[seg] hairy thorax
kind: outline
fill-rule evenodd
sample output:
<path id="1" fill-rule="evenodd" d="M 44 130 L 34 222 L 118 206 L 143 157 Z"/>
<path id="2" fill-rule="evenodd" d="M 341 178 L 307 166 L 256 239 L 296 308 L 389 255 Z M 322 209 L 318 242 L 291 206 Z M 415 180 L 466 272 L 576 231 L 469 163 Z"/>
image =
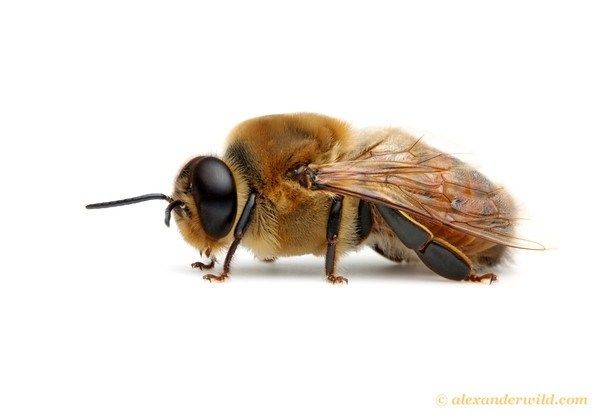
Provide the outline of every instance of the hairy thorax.
<path id="1" fill-rule="evenodd" d="M 241 243 L 252 250 L 257 257 L 266 258 L 307 254 L 324 255 L 327 246 L 326 233 L 328 212 L 334 195 L 326 192 L 316 192 L 304 188 L 289 176 L 289 172 L 297 165 L 334 162 L 342 157 L 349 144 L 348 139 L 349 131 L 346 125 L 332 118 L 310 114 L 296 114 L 288 116 L 262 117 L 240 125 L 230 135 L 225 159 L 235 166 L 239 174 L 236 178 L 246 181 L 250 189 L 258 193 L 255 217 Z M 354 219 L 356 203 L 351 202 L 344 205 L 339 244 L 342 249 L 352 243 Z"/>

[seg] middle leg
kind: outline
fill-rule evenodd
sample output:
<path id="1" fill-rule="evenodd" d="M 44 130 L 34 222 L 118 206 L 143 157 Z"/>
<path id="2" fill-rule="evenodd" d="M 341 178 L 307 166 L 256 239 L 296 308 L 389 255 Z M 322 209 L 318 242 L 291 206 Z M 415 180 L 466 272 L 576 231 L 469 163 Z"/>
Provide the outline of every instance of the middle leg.
<path id="1" fill-rule="evenodd" d="M 326 277 L 328 282 L 335 284 L 348 282 L 346 278 L 335 274 L 336 264 L 337 264 L 336 249 L 339 233 L 343 203 L 343 196 L 337 196 L 333 201 L 329 213 L 326 236 L 327 240 L 326 263 L 325 262 Z"/>

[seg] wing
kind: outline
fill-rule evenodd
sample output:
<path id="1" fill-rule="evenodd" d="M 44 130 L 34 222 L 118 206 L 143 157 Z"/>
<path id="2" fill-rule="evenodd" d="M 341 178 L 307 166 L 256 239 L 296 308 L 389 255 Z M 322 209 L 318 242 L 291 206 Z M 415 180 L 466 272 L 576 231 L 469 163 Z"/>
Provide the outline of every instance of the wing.
<path id="1" fill-rule="evenodd" d="M 329 164 L 309 165 L 308 172 L 315 187 L 336 193 L 355 197 L 401 210 L 421 221 L 437 223 L 463 233 L 498 244 L 525 249 L 544 250 L 543 246 L 535 242 L 513 236 L 517 218 L 512 216 L 514 209 L 512 201 L 507 192 L 491 183 L 485 176 L 453 156 L 442 153 L 420 142 L 420 139 L 407 139 L 405 134 L 400 140 L 396 137 L 387 137 L 347 155 L 343 160 Z"/>

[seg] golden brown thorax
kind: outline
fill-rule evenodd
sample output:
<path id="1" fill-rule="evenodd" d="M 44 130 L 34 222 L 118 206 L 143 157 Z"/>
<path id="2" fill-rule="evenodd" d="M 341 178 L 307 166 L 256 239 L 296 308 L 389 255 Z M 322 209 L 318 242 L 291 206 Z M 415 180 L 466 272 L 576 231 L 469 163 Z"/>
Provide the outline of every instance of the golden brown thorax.
<path id="1" fill-rule="evenodd" d="M 294 167 L 302 164 L 335 162 L 350 150 L 349 126 L 337 119 L 315 114 L 288 114 L 265 116 L 249 120 L 237 126 L 230 134 L 225 159 L 238 167 L 250 187 L 260 194 L 254 220 L 242 243 L 248 247 L 260 258 L 292 255 L 311 254 L 324 254 L 326 247 L 326 223 L 333 194 L 308 190 L 290 177 L 289 173 Z M 345 206 L 340 235 L 340 244 L 352 244 L 354 219 L 352 205 Z"/>
<path id="2" fill-rule="evenodd" d="M 253 220 L 242 242 L 261 258 L 312 253 L 324 254 L 326 246 L 325 230 L 332 194 L 308 190 L 289 177 L 288 172 L 299 164 L 334 162 L 350 149 L 349 127 L 343 121 L 317 114 L 301 113 L 265 116 L 248 120 L 235 127 L 229 135 L 224 160 L 234 174 L 238 195 L 238 217 L 242 210 L 250 190 L 257 192 L 258 196 Z M 213 240 L 206 235 L 197 219 L 198 215 L 192 197 L 184 192 L 190 183 L 183 167 L 176 181 L 173 198 L 184 201 L 189 210 L 189 217 L 176 213 L 176 221 L 185 240 L 202 252 L 208 249 L 213 252 L 227 247 L 233 241 L 232 233 L 219 240 Z M 340 247 L 353 245 L 356 202 L 350 202 L 345 204 L 340 235 Z"/>

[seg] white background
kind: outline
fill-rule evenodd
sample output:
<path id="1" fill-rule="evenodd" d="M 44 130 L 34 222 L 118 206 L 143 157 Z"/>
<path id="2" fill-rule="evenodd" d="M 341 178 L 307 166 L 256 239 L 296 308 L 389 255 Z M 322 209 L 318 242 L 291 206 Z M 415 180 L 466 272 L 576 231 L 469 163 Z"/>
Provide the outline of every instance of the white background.
<path id="1" fill-rule="evenodd" d="M 168 2 L 119 0 L 98 2 L 2 2 L 0 9 L 0 117 L 2 197 L 0 305 L 0 413 L 156 413 L 471 412 L 592 412 L 598 408 L 598 312 L 596 148 L 598 129 L 598 14 L 591 2 L 440 2 L 337 4 L 318 2 Z M 349 286 L 330 286 L 323 281 L 323 258 L 289 258 L 270 265 L 254 261 L 247 251 L 236 257 L 230 282 L 210 285 L 189 264 L 197 259 L 195 251 L 162 222 L 164 203 L 158 201 L 110 210 L 86 211 L 83 204 L 152 192 L 170 192 L 174 176 L 184 160 L 199 153 L 222 153 L 224 137 L 237 122 L 261 114 L 313 110 L 345 119 L 357 127 L 391 125 L 410 127 L 474 153 L 477 165 L 513 191 L 532 220 L 530 236 L 552 248 L 545 252 L 515 252 L 513 264 L 499 269 L 500 281 L 492 286 L 450 282 L 421 269 L 394 265 L 367 250 L 347 256 L 342 263 Z M 437 395 L 462 395 L 536 395 L 542 392 L 589 397 L 587 407 L 437 407 Z"/>

